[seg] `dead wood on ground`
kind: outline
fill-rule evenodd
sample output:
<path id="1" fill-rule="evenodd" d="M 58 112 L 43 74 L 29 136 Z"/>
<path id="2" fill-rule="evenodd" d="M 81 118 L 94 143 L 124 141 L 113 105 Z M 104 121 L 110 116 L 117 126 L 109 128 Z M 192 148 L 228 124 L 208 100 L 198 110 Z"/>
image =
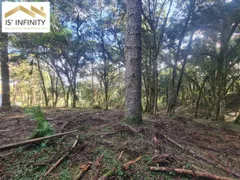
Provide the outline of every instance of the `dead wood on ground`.
<path id="1" fill-rule="evenodd" d="M 77 145 L 79 136 L 77 135 L 76 139 L 73 144 L 72 146 L 60 159 L 50 168 L 49 169 L 44 175 L 44 176 L 45 177 L 51 173 L 60 163 L 61 165 L 61 163 L 69 154 L 73 148 Z M 39 179 L 41 180 L 43 177 L 41 178 Z"/>
<path id="2" fill-rule="evenodd" d="M 212 174 L 211 174 L 207 172 L 202 172 L 196 171 L 185 169 L 172 168 L 162 167 L 155 167 L 151 166 L 150 165 L 149 170 L 153 171 L 168 172 L 172 172 L 172 171 L 178 174 L 185 175 L 191 175 L 195 177 L 206 178 L 214 180 L 233 180 L 230 178 L 219 176 Z"/>
<path id="3" fill-rule="evenodd" d="M 176 146 L 189 153 L 194 157 L 202 160 L 207 163 L 219 168 L 220 169 L 236 177 L 240 178 L 240 175 L 234 172 L 233 172 L 227 168 L 223 166 L 218 163 L 216 163 L 198 154 L 192 150 L 190 150 L 186 148 L 177 142 L 170 138 L 166 135 L 162 133 L 157 129 L 156 128 L 157 133 L 158 133 L 167 140 Z"/>
<path id="4" fill-rule="evenodd" d="M 32 139 L 23 141 L 22 142 L 14 143 L 3 146 L 0 147 L 0 152 L 3 151 L 8 150 L 22 146 L 35 143 L 38 142 L 48 139 L 62 136 L 68 134 L 73 133 L 79 131 L 77 130 L 72 130 L 74 131 L 70 131 L 63 133 L 61 133 L 53 135 L 43 137 L 39 138 Z"/>

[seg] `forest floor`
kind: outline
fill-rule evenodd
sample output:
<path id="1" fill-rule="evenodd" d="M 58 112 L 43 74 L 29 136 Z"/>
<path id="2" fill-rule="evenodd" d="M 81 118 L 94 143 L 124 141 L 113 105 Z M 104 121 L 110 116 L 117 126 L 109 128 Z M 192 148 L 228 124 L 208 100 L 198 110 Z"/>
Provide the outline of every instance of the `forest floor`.
<path id="1" fill-rule="evenodd" d="M 225 126 L 221 125 L 215 127 L 207 123 L 194 121 L 190 118 L 178 117 L 169 117 L 162 115 L 156 116 L 144 115 L 144 122 L 141 126 L 127 125 L 122 121 L 123 117 L 123 111 L 113 109 L 108 111 L 87 109 L 48 109 L 44 110 L 47 119 L 53 126 L 56 133 L 78 129 L 78 132 L 55 138 L 47 141 L 45 146 L 27 146 L 0 152 L 0 179 L 32 180 L 39 179 L 67 152 L 69 152 L 68 156 L 47 176 L 42 179 L 60 179 L 64 180 L 73 179 L 82 169 L 87 170 L 81 179 L 88 180 L 96 180 L 105 175 L 111 179 L 131 179 L 135 180 L 174 179 L 198 179 L 189 175 L 178 175 L 172 171 L 167 173 L 158 172 L 149 170 L 149 166 L 161 166 L 172 168 L 178 168 L 209 173 L 234 179 L 240 179 L 240 132 L 233 131 Z M 24 140 L 31 135 L 36 126 L 36 122 L 26 115 L 23 109 L 15 108 L 5 111 L 0 111 L 0 146 Z M 77 145 L 71 149 L 72 144 L 75 142 L 77 134 L 79 136 Z"/>

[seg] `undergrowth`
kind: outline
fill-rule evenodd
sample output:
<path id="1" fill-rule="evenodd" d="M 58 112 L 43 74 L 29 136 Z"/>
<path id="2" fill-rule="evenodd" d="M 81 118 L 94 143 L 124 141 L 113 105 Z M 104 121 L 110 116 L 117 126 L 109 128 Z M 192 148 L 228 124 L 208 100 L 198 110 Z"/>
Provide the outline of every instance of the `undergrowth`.
<path id="1" fill-rule="evenodd" d="M 50 124 L 45 118 L 44 114 L 39 106 L 35 107 L 30 107 L 25 109 L 26 114 L 27 114 L 33 118 L 37 122 L 37 126 L 30 138 L 37 138 L 46 136 L 54 134 L 54 130 L 52 126 Z"/>

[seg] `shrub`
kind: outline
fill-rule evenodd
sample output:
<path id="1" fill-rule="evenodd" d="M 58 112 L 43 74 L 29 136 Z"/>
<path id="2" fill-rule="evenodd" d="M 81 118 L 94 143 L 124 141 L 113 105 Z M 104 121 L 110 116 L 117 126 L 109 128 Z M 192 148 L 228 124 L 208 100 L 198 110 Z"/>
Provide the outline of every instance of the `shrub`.
<path id="1" fill-rule="evenodd" d="M 104 109 L 99 105 L 93 105 L 93 109 Z"/>
<path id="2" fill-rule="evenodd" d="M 240 115 L 238 115 L 234 122 L 234 123 L 239 124 L 240 124 Z"/>

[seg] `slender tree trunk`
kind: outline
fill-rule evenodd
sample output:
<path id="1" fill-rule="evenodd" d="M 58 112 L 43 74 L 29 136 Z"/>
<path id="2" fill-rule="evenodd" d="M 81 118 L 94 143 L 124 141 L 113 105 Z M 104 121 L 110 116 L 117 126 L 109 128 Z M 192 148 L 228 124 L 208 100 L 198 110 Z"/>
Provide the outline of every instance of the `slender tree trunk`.
<path id="1" fill-rule="evenodd" d="M 60 83 L 63 91 L 64 103 L 65 103 L 64 106 L 64 107 L 68 107 L 68 103 L 65 102 L 67 101 L 69 101 L 65 99 L 67 99 L 67 95 L 64 83 L 63 82 L 62 78 L 58 70 L 59 69 L 54 70 L 56 71 L 58 79 L 60 80 Z"/>
<path id="2" fill-rule="evenodd" d="M 184 37 L 186 33 L 188 24 L 189 24 L 191 18 L 191 16 L 193 20 L 193 15 L 195 8 L 195 0 L 191 0 L 190 3 L 191 9 L 189 9 L 188 15 L 184 25 L 184 27 L 180 35 L 180 37 L 178 45 L 176 54 L 174 60 L 174 64 L 172 74 L 172 80 L 170 81 L 169 92 L 169 100 L 167 114 L 170 115 L 174 114 L 178 96 L 178 92 L 179 93 L 182 81 L 183 74 L 184 72 L 187 59 L 187 54 L 183 56 L 185 56 L 180 73 L 177 84 L 176 85 L 177 77 L 177 64 L 179 59 L 181 48 L 182 42 L 183 44 Z M 194 31 L 191 35 L 190 41 L 189 41 L 187 50 L 188 49 L 189 51 L 191 46 Z"/>
<path id="3" fill-rule="evenodd" d="M 58 102 L 59 93 L 58 86 L 59 78 L 58 77 L 54 77 L 56 78 L 55 87 L 55 94 L 54 107 L 56 107 Z"/>
<path id="4" fill-rule="evenodd" d="M 44 78 L 43 75 L 41 67 L 39 60 L 37 60 L 37 65 L 38 69 L 42 84 L 41 88 L 43 92 L 45 102 L 45 106 L 48 107 L 49 106 L 48 102 L 49 102 L 48 98 L 47 91 Z"/>
<path id="5" fill-rule="evenodd" d="M 157 78 L 156 80 L 157 70 L 157 58 L 158 57 L 154 56 L 152 62 L 152 78 L 150 92 L 150 112 L 151 114 L 155 114 L 156 112 L 156 103 L 155 105 L 156 101 L 156 92 L 157 88 L 156 84 Z M 156 49 L 154 48 L 155 50 L 154 51 L 156 51 Z M 154 52 L 155 55 L 156 52 Z"/>
<path id="6" fill-rule="evenodd" d="M 196 104 L 195 117 L 196 119 L 198 115 L 198 111 L 200 103 L 201 95 L 203 94 L 203 90 L 205 86 L 205 84 L 210 77 L 214 74 L 215 70 L 213 71 L 208 75 L 204 78 L 203 82 L 199 91 Z"/>
<path id="7" fill-rule="evenodd" d="M 76 84 L 77 86 L 76 82 L 76 78 L 74 78 L 72 92 L 73 97 L 71 98 L 73 98 L 72 101 L 72 108 L 75 108 L 76 106 L 76 102 L 77 104 L 78 97 L 76 93 Z"/>
<path id="8" fill-rule="evenodd" d="M 69 102 L 70 90 L 72 88 L 68 87 L 66 95 L 65 103 L 65 107 L 68 107 L 69 106 Z"/>
<path id="9" fill-rule="evenodd" d="M 94 78 L 94 74 L 93 63 L 91 63 L 91 70 L 92 70 L 91 74 L 91 78 L 92 90 L 92 94 L 91 103 L 91 107 L 93 107 L 94 103 L 94 81 L 93 83 Z"/>
<path id="10" fill-rule="evenodd" d="M 0 49 L 1 67 L 2 87 L 2 107 L 7 108 L 11 107 L 10 106 L 10 85 L 9 70 L 8 61 L 9 63 L 8 54 L 8 34 L 4 33 L 1 33 L 1 45 Z"/>
<path id="11" fill-rule="evenodd" d="M 125 99 L 125 118 L 130 119 L 135 123 L 142 123 L 142 117 L 141 94 L 141 0 L 126 0 L 127 12 L 127 20 L 126 55 L 126 73 L 125 80 L 126 84 Z"/>
<path id="12" fill-rule="evenodd" d="M 54 107 L 54 82 L 55 78 L 54 80 L 54 74 L 51 74 L 51 71 L 49 67 L 48 70 L 50 79 L 51 89 L 51 105 L 49 105 Z"/>

